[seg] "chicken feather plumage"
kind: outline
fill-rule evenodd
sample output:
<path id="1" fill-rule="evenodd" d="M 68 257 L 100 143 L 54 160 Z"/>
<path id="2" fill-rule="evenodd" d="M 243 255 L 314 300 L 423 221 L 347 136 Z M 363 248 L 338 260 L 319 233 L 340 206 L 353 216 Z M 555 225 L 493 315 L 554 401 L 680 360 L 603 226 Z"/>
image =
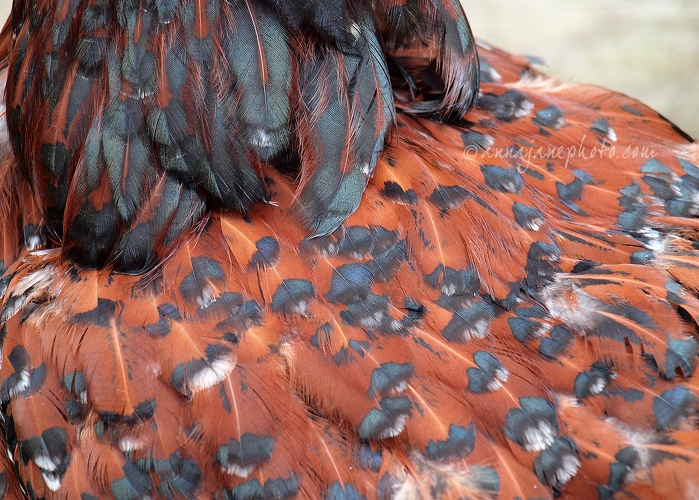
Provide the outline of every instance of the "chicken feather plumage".
<path id="1" fill-rule="evenodd" d="M 697 367 L 699 260 L 696 216 L 699 212 L 699 148 L 690 138 L 642 103 L 596 86 L 557 84 L 519 58 L 481 44 L 479 68 L 467 20 L 454 0 L 317 1 L 311 2 L 154 0 L 108 1 L 17 2 L 0 44 L 8 53 L 7 133 L 0 143 L 0 212 L 2 271 L 0 311 L 2 427 L 8 455 L 0 461 L 0 498 L 96 498 L 339 499 L 694 498 L 698 492 Z M 480 78 L 480 99 L 471 110 Z"/>

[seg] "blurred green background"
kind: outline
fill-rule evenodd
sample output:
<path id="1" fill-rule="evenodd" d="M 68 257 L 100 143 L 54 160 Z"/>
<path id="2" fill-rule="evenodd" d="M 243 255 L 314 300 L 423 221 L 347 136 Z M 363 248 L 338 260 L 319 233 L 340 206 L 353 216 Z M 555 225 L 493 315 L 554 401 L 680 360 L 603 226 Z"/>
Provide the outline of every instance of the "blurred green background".
<path id="1" fill-rule="evenodd" d="M 694 137 L 699 137 L 699 0 L 527 0 L 461 0 L 477 37 L 514 53 L 539 56 L 550 65 L 543 70 L 562 81 L 597 83 L 640 99 L 655 108 Z M 10 0 L 0 0 L 0 16 L 6 16 L 11 4 Z"/>

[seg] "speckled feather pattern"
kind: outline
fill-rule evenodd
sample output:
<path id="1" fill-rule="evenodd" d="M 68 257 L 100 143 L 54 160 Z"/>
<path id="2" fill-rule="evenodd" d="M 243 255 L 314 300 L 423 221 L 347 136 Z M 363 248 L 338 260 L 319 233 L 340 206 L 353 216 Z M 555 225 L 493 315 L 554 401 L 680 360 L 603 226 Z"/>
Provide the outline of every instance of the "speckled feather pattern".
<path id="1" fill-rule="evenodd" d="M 359 74 L 375 74 L 382 59 L 390 68 L 392 133 L 379 158 L 374 127 L 365 154 L 376 155 L 376 165 L 358 204 L 327 234 L 309 236 L 309 219 L 299 207 L 299 182 L 333 204 L 325 184 L 295 176 L 271 154 L 254 170 L 266 203 L 249 204 L 243 213 L 218 206 L 205 188 L 167 170 L 163 159 L 143 166 L 139 190 L 149 196 L 138 212 L 159 228 L 147 242 L 140 233 L 98 227 L 151 250 L 153 262 L 142 273 L 111 260 L 89 268 L 74 260 L 73 232 L 51 229 L 50 212 L 60 175 L 36 163 L 37 145 L 15 130 L 13 150 L 3 141 L 0 177 L 3 272 L 0 308 L 2 426 L 10 458 L 0 461 L 0 498 L 99 498 L 334 499 L 694 498 L 699 492 L 696 365 L 699 311 L 699 147 L 678 129 L 640 102 L 598 87 L 556 84 L 517 57 L 480 45 L 480 99 L 473 110 L 459 108 L 470 98 L 445 85 L 429 86 L 426 72 L 441 76 L 434 45 L 404 39 L 418 20 L 395 12 L 454 13 L 456 3 L 382 2 L 396 11 L 390 16 L 374 6 L 374 25 L 363 24 L 362 50 L 387 49 L 393 57 L 355 55 L 333 17 L 348 12 L 329 0 L 287 11 L 283 2 L 228 3 L 257 12 L 277 12 L 267 22 L 307 30 L 329 46 L 291 64 L 290 72 L 308 83 L 344 74 L 351 56 Z M 373 124 L 382 123 L 382 112 L 365 102 L 370 83 L 351 99 L 342 80 L 321 95 L 291 78 L 290 97 L 327 110 L 340 101 L 372 112 Z M 265 98 L 241 91 L 228 119 L 239 127 L 229 140 L 247 144 Z M 305 141 L 301 156 L 329 154 L 309 139 L 326 135 L 325 118 L 308 116 L 270 136 Z M 80 151 L 87 152 L 96 117 L 83 120 L 77 114 L 69 124 Z M 65 1 L 45 10 L 68 17 L 102 3 Z M 20 113 L 40 117 L 55 101 L 27 99 Z M 224 119 L 208 108 L 186 118 L 187 127 Z M 19 85 L 11 63 L 7 79 L 17 91 L 41 92 L 41 86 Z M 120 207 L 106 172 L 102 202 Z M 181 8 L 180 2 L 162 2 L 152 22 Z M 243 146 L 245 159 L 261 160 L 269 149 Z M 284 57 L 297 58 L 298 42 L 288 38 Z M 65 213 L 79 214 L 71 195 L 66 198 Z M 345 142 L 340 155 L 358 157 Z M 186 210 L 181 207 L 186 192 L 194 193 Z M 345 127 L 358 115 L 342 112 Z M 181 2 L 196 10 L 205 4 Z M 109 120 L 103 107 L 98 122 Z M 17 24 L 27 33 L 29 20 Z"/>

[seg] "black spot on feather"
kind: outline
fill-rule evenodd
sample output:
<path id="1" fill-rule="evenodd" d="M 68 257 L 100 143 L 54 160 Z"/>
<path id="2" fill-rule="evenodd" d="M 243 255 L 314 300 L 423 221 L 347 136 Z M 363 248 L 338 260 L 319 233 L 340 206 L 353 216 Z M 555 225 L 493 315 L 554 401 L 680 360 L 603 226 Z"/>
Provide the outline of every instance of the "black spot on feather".
<path id="1" fill-rule="evenodd" d="M 357 259 L 361 259 L 372 252 L 373 248 L 373 241 L 368 227 L 356 226 L 345 228 L 341 238 L 338 240 L 338 255 L 345 256 L 350 256 Z"/>
<path id="2" fill-rule="evenodd" d="M 537 231 L 544 223 L 544 217 L 538 209 L 523 204 L 519 202 L 515 202 L 512 207 L 513 214 L 518 225 L 528 230 Z"/>
<path id="3" fill-rule="evenodd" d="M 366 299 L 371 291 L 371 285 L 373 281 L 373 277 L 371 269 L 367 264 L 357 263 L 359 264 L 346 264 L 335 269 L 333 273 L 330 291 L 324 297 L 331 302 L 348 304 Z"/>
<path id="4" fill-rule="evenodd" d="M 567 482 L 575 476 L 581 465 L 578 455 L 577 445 L 567 437 L 558 437 L 549 448 L 541 452 L 535 460 L 534 464 L 537 475 L 541 481 L 551 485 L 554 489 L 558 490 L 564 486 Z"/>
<path id="5" fill-rule="evenodd" d="M 219 262 L 209 257 L 199 256 L 191 259 L 192 270 L 187 276 L 183 278 L 179 285 L 179 289 L 184 299 L 190 306 L 199 308 L 207 305 L 209 301 L 214 299 L 206 297 L 206 289 L 211 282 L 218 283 L 222 282 L 224 278 L 223 270 Z"/>
<path id="6" fill-rule="evenodd" d="M 165 337 L 171 333 L 169 320 L 181 320 L 182 318 L 178 309 L 173 304 L 165 303 L 166 304 L 161 304 L 157 307 L 159 318 L 158 322 L 146 325 L 145 326 L 145 333 L 154 337 Z"/>
<path id="7" fill-rule="evenodd" d="M 515 168 L 504 168 L 494 165 L 481 165 L 480 168 L 485 180 L 486 185 L 495 190 L 508 193 L 519 193 L 524 186 L 524 182 L 520 173 Z"/>
<path id="8" fill-rule="evenodd" d="M 577 375 L 574 384 L 574 392 L 577 398 L 581 399 L 594 396 L 601 393 L 612 379 L 614 375 L 610 369 L 604 365 L 598 363 L 592 365 L 590 369 L 582 372 Z"/>
<path id="9" fill-rule="evenodd" d="M 222 498 L 228 500 L 283 500 L 295 496 L 299 487 L 297 479 L 293 476 L 287 479 L 281 478 L 266 480 L 263 486 L 259 481 L 256 477 L 229 490 L 222 491 Z"/>
<path id="10" fill-rule="evenodd" d="M 440 290 L 444 294 L 449 296 L 456 295 L 462 295 L 473 296 L 479 291 L 480 282 L 477 273 L 471 270 L 457 270 L 439 263 L 435 268 L 433 272 L 424 277 L 426 283 L 433 288 Z"/>
<path id="11" fill-rule="evenodd" d="M 561 110 L 555 106 L 552 105 L 547 108 L 536 112 L 536 116 L 532 120 L 537 125 L 558 130 L 563 124 L 563 114 Z"/>
<path id="12" fill-rule="evenodd" d="M 443 441 L 435 441 L 431 440 L 426 447 L 425 454 L 430 460 L 447 462 L 461 459 L 471 453 L 475 447 L 476 436 L 475 431 L 475 427 L 472 425 L 466 428 L 453 424 L 449 426 L 449 434 L 447 439 Z"/>
<path id="13" fill-rule="evenodd" d="M 528 450 L 543 450 L 552 444 L 559 431 L 559 426 L 556 411 L 550 402 L 544 399 L 536 397 L 519 397 L 520 408 L 516 408 L 509 411 L 505 419 L 504 431 L 508 437 Z"/>
<path id="14" fill-rule="evenodd" d="M 110 485 L 110 490 L 113 496 L 117 500 L 134 500 L 151 495 L 153 488 L 153 483 L 151 477 L 144 471 L 133 463 L 127 462 L 122 468 L 125 477 L 113 481 Z"/>
<path id="15" fill-rule="evenodd" d="M 105 328 L 109 327 L 113 318 L 115 317 L 115 314 L 117 303 L 111 300 L 102 298 L 98 298 L 98 304 L 95 309 L 74 315 L 70 318 L 75 323 L 86 323 Z"/>
<path id="16" fill-rule="evenodd" d="M 417 205 L 418 201 L 417 195 L 413 189 L 409 189 L 406 191 L 397 183 L 390 181 L 385 181 L 384 186 L 380 193 L 385 198 L 400 204 L 411 205 Z"/>
<path id="17" fill-rule="evenodd" d="M 556 324 L 551 330 L 548 337 L 542 337 L 539 349 L 539 353 L 550 359 L 554 359 L 565 351 L 573 342 L 575 338 L 575 334 L 567 327 L 561 324 Z"/>
<path id="18" fill-rule="evenodd" d="M 188 498 L 196 496 L 201 480 L 201 471 L 196 462 L 191 459 L 183 457 L 178 449 L 166 459 L 149 458 L 139 459 L 134 463 L 145 472 L 157 475 L 158 481 L 158 491 L 163 498 Z"/>
<path id="19" fill-rule="evenodd" d="M 407 258 L 404 242 L 397 242 L 380 253 L 377 248 L 374 252 L 374 258 L 368 264 L 376 282 L 387 282 L 391 280 L 402 264 Z"/>
<path id="20" fill-rule="evenodd" d="M 335 481 L 328 487 L 328 490 L 323 495 L 323 500 L 366 500 L 365 496 L 360 494 L 353 485 L 346 483 L 343 487 L 339 482 Z"/>
<path id="21" fill-rule="evenodd" d="M 171 384 L 186 397 L 192 394 L 190 387 L 193 380 L 205 370 L 214 370 L 215 363 L 228 358 L 232 357 L 232 351 L 227 345 L 215 343 L 207 346 L 204 357 L 196 358 L 175 367 L 171 375 Z"/>
<path id="22" fill-rule="evenodd" d="M 47 373 L 45 363 L 36 368 L 32 369 L 30 356 L 27 350 L 21 346 L 18 345 L 13 347 L 7 358 L 14 371 L 3 380 L 0 389 L 0 397 L 5 404 L 13 397 L 20 395 L 25 397 L 40 390 L 46 379 Z"/>
<path id="23" fill-rule="evenodd" d="M 679 429 L 682 424 L 686 422 L 688 418 L 695 414 L 697 407 L 697 398 L 693 392 L 682 386 L 678 386 L 670 390 L 665 391 L 659 396 L 653 397 L 653 410 L 656 420 L 656 429 L 663 430 Z"/>
<path id="24" fill-rule="evenodd" d="M 404 396 L 399 397 L 383 398 L 379 404 L 381 409 L 375 408 L 369 411 L 360 424 L 357 430 L 359 436 L 363 439 L 373 439 L 378 440 L 397 435 L 402 431 L 401 421 L 409 416 L 411 412 L 412 404 L 408 398 Z"/>
<path id="25" fill-rule="evenodd" d="M 494 138 L 489 135 L 477 132 L 472 130 L 469 130 L 462 133 L 461 136 L 464 147 L 469 151 L 484 151 L 489 149 L 494 143 Z"/>
<path id="26" fill-rule="evenodd" d="M 387 296 L 370 293 L 365 299 L 360 300 L 347 304 L 347 310 L 341 311 L 340 316 L 345 324 L 374 332 L 389 334 L 394 333 L 403 329 L 403 325 L 393 321 L 389 311 L 390 301 Z"/>
<path id="27" fill-rule="evenodd" d="M 698 341 L 693 337 L 690 337 L 685 340 L 671 339 L 668 340 L 668 347 L 666 351 L 666 360 L 663 375 L 669 379 L 673 379 L 679 374 L 684 377 L 689 377 L 693 374 L 696 366 Z"/>
<path id="28" fill-rule="evenodd" d="M 493 112 L 496 119 L 506 122 L 510 122 L 514 119 L 524 116 L 530 112 L 533 104 L 527 99 L 525 95 L 514 89 L 511 89 L 499 96 L 491 93 L 486 93 L 480 96 L 477 102 L 478 108 Z"/>
<path id="29" fill-rule="evenodd" d="M 270 436 L 260 436 L 247 432 L 241 436 L 240 441 L 231 438 L 228 443 L 220 446 L 216 453 L 215 458 L 216 462 L 225 470 L 233 470 L 237 471 L 237 475 L 244 477 L 251 471 L 263 464 L 271 458 L 274 447 L 274 439 Z M 243 471 L 247 472 L 243 476 Z"/>
<path id="30" fill-rule="evenodd" d="M 490 323 L 495 315 L 495 307 L 490 302 L 478 302 L 468 307 L 454 312 L 450 321 L 444 328 L 442 332 L 445 338 L 451 342 L 462 343 L 467 342 L 473 339 L 480 339 L 485 337 L 489 332 Z"/>
<path id="31" fill-rule="evenodd" d="M 516 317 L 508 318 L 508 324 L 513 335 L 516 338 L 523 343 L 536 339 L 541 335 L 544 324 L 538 321 L 526 318 Z"/>
<path id="32" fill-rule="evenodd" d="M 467 390 L 478 394 L 488 392 L 500 387 L 502 383 L 506 381 L 508 377 L 508 372 L 496 357 L 490 353 L 485 351 L 477 351 L 474 355 L 474 361 L 478 366 L 478 368 L 470 368 L 466 370 L 468 381 Z"/>
<path id="33" fill-rule="evenodd" d="M 42 473 L 50 478 L 60 482 L 67 470 L 71 459 L 67 434 L 63 428 L 59 427 L 52 427 L 43 431 L 40 436 L 32 436 L 19 442 L 19 453 L 21 461 L 26 465 L 29 459 L 33 460 Z"/>
<path id="34" fill-rule="evenodd" d="M 381 397 L 386 397 L 393 391 L 402 390 L 402 386 L 412 377 L 413 371 L 413 365 L 410 363 L 401 363 L 389 362 L 381 364 L 379 368 L 374 369 L 372 373 L 370 386 L 367 392 L 370 397 L 375 397 L 377 393 Z"/>
<path id="35" fill-rule="evenodd" d="M 468 192 L 459 186 L 443 186 L 441 185 L 433 191 L 429 198 L 430 202 L 440 209 L 444 210 L 455 209 L 462 205 L 468 196 Z"/>
<path id="36" fill-rule="evenodd" d="M 276 313 L 288 316 L 293 315 L 303 315 L 307 313 L 308 303 L 316 298 L 316 289 L 309 281 L 300 279 L 287 279 L 282 282 L 277 289 L 272 299 L 271 309 Z"/>
<path id="37" fill-rule="evenodd" d="M 280 254 L 280 243 L 273 237 L 266 236 L 261 238 L 255 243 L 257 250 L 253 255 L 249 264 L 247 265 L 249 270 L 257 268 L 263 269 L 272 268 L 277 264 Z"/>

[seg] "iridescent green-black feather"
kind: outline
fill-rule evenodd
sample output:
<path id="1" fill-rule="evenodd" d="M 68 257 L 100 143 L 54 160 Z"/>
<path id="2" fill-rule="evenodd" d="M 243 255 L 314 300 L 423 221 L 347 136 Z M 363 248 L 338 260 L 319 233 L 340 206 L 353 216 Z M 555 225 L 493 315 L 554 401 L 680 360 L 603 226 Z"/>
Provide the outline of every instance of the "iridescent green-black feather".
<path id="1" fill-rule="evenodd" d="M 185 231 L 190 226 L 174 224 L 169 217 L 177 212 L 192 226 L 206 209 L 221 208 L 247 212 L 254 203 L 267 200 L 263 169 L 276 166 L 288 169 L 289 159 L 300 159 L 298 204 L 311 236 L 331 233 L 358 207 L 394 120 L 394 92 L 401 110 L 459 118 L 474 98 L 477 82 L 474 46 L 464 14 L 456 1 L 415 0 L 374 3 L 363 0 L 317 0 L 310 2 L 267 0 L 119 0 L 67 0 L 54 3 L 31 2 L 13 7 L 13 43 L 8 90 L 8 123 L 13 146 L 29 179 L 50 235 L 72 259 L 92 268 L 114 263 L 124 271 L 135 272 L 153 265 L 171 250 L 153 242 L 174 241 L 172 230 Z M 149 244 L 135 244 L 134 234 L 147 235 Z M 407 93 L 399 86 L 407 81 L 412 90 Z M 47 36 L 34 36 L 43 28 Z M 408 56 L 419 63 L 408 65 Z"/>

